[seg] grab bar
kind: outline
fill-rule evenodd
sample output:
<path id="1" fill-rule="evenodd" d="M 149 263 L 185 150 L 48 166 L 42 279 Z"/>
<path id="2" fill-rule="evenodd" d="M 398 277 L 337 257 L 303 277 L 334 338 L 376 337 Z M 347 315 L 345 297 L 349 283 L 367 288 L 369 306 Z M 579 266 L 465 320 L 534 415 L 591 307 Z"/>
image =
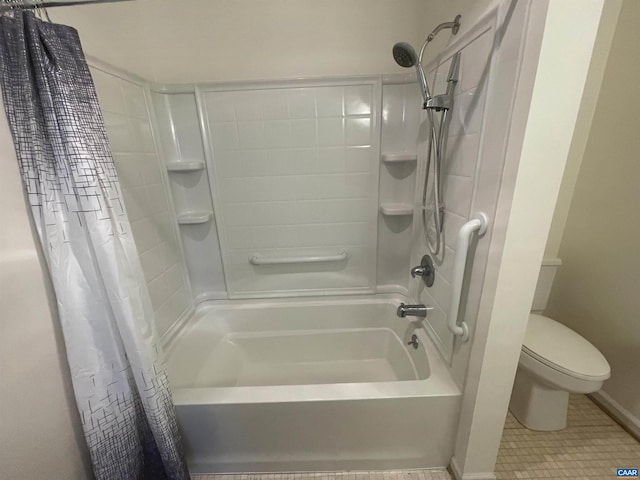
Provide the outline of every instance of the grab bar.
<path id="1" fill-rule="evenodd" d="M 455 336 L 461 336 L 463 341 L 468 341 L 469 333 L 468 327 L 465 322 L 458 323 L 459 310 L 469 247 L 473 232 L 477 232 L 478 237 L 486 232 L 488 224 L 488 217 L 483 213 L 477 212 L 474 217 L 463 225 L 458 233 L 457 244 L 454 257 L 452 281 L 452 291 L 448 319 L 448 328 Z"/>
<path id="2" fill-rule="evenodd" d="M 293 264 L 336 262 L 347 260 L 350 255 L 346 252 L 340 252 L 339 254 L 331 256 L 310 256 L 288 257 L 274 257 L 266 258 L 255 255 L 249 257 L 249 263 L 256 266 L 261 265 Z"/>

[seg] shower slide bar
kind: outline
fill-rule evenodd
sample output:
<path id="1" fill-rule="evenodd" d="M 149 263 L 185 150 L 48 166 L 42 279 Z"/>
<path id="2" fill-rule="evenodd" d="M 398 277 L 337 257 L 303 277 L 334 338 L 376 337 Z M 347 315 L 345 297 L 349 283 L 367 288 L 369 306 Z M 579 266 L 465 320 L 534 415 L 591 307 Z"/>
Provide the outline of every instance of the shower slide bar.
<path id="1" fill-rule="evenodd" d="M 249 263 L 256 266 L 265 265 L 294 264 L 315 263 L 338 262 L 346 260 L 350 257 L 347 252 L 340 252 L 339 254 L 331 256 L 309 256 L 287 257 L 260 257 L 256 255 L 249 257 Z"/>
<path id="2" fill-rule="evenodd" d="M 472 236 L 475 232 L 479 237 L 486 232 L 488 224 L 488 218 L 483 212 L 477 212 L 472 218 L 462 226 L 458 233 L 457 243 L 454 257 L 452 281 L 451 285 L 452 289 L 451 299 L 448 316 L 448 329 L 456 336 L 460 336 L 463 341 L 467 341 L 469 337 L 469 332 L 468 327 L 465 322 L 458 322 L 459 310 L 467 262 L 468 252 Z"/>

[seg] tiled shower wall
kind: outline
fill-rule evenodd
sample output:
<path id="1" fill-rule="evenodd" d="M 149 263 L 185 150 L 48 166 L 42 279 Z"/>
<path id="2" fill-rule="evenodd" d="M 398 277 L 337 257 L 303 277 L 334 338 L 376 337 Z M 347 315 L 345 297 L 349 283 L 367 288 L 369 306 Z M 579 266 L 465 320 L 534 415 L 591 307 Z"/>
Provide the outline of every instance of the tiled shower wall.
<path id="1" fill-rule="evenodd" d="M 190 308 L 190 304 L 180 251 L 169 212 L 169 201 L 163 184 L 161 166 L 155 146 L 144 91 L 141 85 L 92 66 L 91 70 L 104 118 L 111 149 L 115 163 L 135 241 L 149 290 L 159 332 L 163 334 L 178 318 Z"/>
<path id="2" fill-rule="evenodd" d="M 275 84 L 251 89 L 203 91 L 203 104 L 207 114 L 214 170 L 210 172 L 228 290 L 230 297 L 314 293 L 331 291 L 367 293 L 375 289 L 378 192 L 378 129 L 376 124 L 379 83 L 377 79 L 319 81 L 309 85 L 298 83 L 292 86 Z M 303 256 L 333 257 L 342 254 L 349 257 L 343 260 L 287 264 L 286 259 Z M 279 260 L 277 265 L 251 265 L 249 258 L 254 256 Z"/>
<path id="3" fill-rule="evenodd" d="M 497 197 L 498 182 L 493 178 L 490 184 L 478 186 L 487 74 L 493 37 L 490 29 L 461 49 L 461 64 L 459 81 L 456 89 L 448 138 L 447 155 L 443 165 L 443 201 L 445 208 L 443 252 L 435 258 L 436 272 L 434 285 L 427 289 L 421 281 L 413 281 L 421 302 L 434 307 L 426 320 L 445 358 L 452 359 L 454 351 L 454 337 L 447 328 L 447 321 L 451 298 L 451 282 L 453 271 L 453 259 L 456 247 L 458 230 L 475 214 L 474 206 L 478 188 L 493 189 Z M 417 209 L 414 219 L 413 263 L 419 264 L 421 255 L 429 252 L 425 242 L 421 210 Z M 436 94 L 445 92 L 450 60 L 446 60 L 438 69 L 435 77 L 434 90 Z M 417 175 L 420 179 L 416 193 L 416 203 L 421 204 L 423 171 Z M 493 211 L 484 206 L 485 213 L 492 217 Z M 464 315 L 465 296 L 461 309 Z M 425 152 L 426 145 L 420 151 Z"/>

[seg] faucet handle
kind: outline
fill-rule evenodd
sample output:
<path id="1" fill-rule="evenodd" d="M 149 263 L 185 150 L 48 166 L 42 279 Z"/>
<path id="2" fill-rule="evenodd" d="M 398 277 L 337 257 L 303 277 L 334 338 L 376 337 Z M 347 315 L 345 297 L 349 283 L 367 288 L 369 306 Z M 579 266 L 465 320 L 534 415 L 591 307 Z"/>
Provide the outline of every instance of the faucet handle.
<path id="1" fill-rule="evenodd" d="M 411 275 L 413 279 L 417 276 L 424 277 L 427 273 L 425 267 L 420 266 L 416 266 L 411 269 Z"/>
<path id="2" fill-rule="evenodd" d="M 412 268 L 410 272 L 412 277 L 415 278 L 418 276 L 422 278 L 424 283 L 427 287 L 431 287 L 433 285 L 435 278 L 435 270 L 433 262 L 429 255 L 424 255 L 421 260 L 420 265 Z"/>

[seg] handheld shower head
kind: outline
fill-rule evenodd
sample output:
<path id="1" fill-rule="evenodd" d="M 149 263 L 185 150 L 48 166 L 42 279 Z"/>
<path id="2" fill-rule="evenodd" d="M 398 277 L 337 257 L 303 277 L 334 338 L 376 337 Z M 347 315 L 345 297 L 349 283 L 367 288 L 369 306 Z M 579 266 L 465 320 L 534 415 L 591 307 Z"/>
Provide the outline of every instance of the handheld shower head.
<path id="1" fill-rule="evenodd" d="M 409 44 L 404 42 L 397 42 L 393 47 L 393 56 L 397 64 L 403 67 L 407 68 L 415 66 L 418 62 L 417 54 L 413 47 Z"/>
<path id="2" fill-rule="evenodd" d="M 419 83 L 425 106 L 430 97 L 430 91 L 422 66 L 421 61 L 415 50 L 410 44 L 403 42 L 398 42 L 393 47 L 393 55 L 397 64 L 403 67 L 408 68 L 415 66 Z"/>

